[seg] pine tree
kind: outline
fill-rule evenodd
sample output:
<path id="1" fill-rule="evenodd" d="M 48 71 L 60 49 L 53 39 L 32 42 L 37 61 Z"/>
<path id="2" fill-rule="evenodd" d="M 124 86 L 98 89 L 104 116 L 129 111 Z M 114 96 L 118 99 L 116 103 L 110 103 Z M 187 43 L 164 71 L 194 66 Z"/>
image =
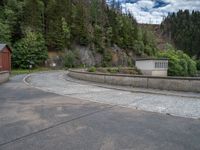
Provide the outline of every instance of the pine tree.
<path id="1" fill-rule="evenodd" d="M 35 32 L 39 32 L 42 33 L 44 28 L 43 29 L 44 15 L 44 5 L 43 1 L 39 0 L 26 0 L 25 2 L 24 11 L 24 15 L 23 13 L 24 18 L 23 23 L 24 28 L 29 27 Z"/>
<path id="2" fill-rule="evenodd" d="M 191 14 L 188 9 L 184 11 L 182 10 L 181 10 L 176 13 L 171 14 L 167 17 L 166 17 L 164 21 L 162 22 L 161 27 L 165 35 L 167 35 L 175 44 L 175 45 L 178 49 L 182 49 L 185 52 L 191 56 L 197 56 L 199 59 L 200 55 L 200 28 L 199 30 L 200 22 L 200 12 L 196 11 L 193 11 Z"/>

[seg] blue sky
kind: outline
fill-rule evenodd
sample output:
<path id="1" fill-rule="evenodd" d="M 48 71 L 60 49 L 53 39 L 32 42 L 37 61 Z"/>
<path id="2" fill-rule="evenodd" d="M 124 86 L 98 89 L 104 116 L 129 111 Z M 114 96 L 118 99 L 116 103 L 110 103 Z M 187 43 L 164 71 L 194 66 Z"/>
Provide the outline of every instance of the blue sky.
<path id="1" fill-rule="evenodd" d="M 176 12 L 181 9 L 183 10 L 188 9 L 191 11 L 194 10 L 199 10 L 200 12 L 200 0 L 119 0 L 123 9 L 124 13 L 125 11 L 129 11 L 132 13 L 139 23 L 143 23 L 160 24 L 163 18 L 164 17 L 168 15 L 168 13 Z"/>

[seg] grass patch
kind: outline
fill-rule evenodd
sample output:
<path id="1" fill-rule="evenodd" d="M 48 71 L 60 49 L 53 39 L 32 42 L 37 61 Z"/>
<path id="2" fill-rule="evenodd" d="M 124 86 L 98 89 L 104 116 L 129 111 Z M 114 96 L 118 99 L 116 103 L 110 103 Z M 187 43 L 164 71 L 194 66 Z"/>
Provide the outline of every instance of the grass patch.
<path id="1" fill-rule="evenodd" d="M 48 71 L 52 69 L 46 68 L 36 68 L 34 69 L 30 69 L 32 70 L 26 69 L 14 69 L 11 71 L 11 75 L 13 76 L 22 74 L 26 74 L 38 72 L 43 71 Z"/>
<path id="2" fill-rule="evenodd" d="M 94 67 L 90 67 L 88 70 L 88 72 L 96 72 L 96 68 Z"/>

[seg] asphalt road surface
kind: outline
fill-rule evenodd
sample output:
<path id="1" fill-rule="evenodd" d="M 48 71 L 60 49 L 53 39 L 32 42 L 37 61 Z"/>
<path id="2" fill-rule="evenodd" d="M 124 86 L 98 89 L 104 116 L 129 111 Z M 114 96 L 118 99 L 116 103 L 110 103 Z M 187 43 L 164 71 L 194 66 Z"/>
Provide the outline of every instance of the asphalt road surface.
<path id="1" fill-rule="evenodd" d="M 200 150 L 200 129 L 199 110 L 199 98 L 162 95 L 143 93 L 134 93 L 127 91 L 123 91 L 96 86 L 89 83 L 80 83 L 71 81 L 64 72 L 47 72 L 43 73 L 34 74 L 27 78 L 28 86 L 23 81 L 24 75 L 14 77 L 7 83 L 0 85 L 0 150 L 92 150 L 182 150 Z M 186 102 L 190 107 L 184 105 Z M 183 108 L 174 109 L 179 106 Z M 149 110 L 150 105 L 153 107 Z"/>

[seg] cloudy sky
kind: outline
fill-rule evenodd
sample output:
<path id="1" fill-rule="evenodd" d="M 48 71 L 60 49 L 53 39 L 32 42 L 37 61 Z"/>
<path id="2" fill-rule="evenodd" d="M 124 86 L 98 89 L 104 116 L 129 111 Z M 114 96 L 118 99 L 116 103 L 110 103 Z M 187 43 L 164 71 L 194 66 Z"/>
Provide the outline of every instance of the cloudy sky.
<path id="1" fill-rule="evenodd" d="M 164 16 L 167 16 L 167 14 L 172 12 L 176 12 L 181 9 L 186 10 L 184 9 L 195 10 L 199 10 L 200 12 L 200 0 L 119 0 L 123 9 L 123 11 L 129 11 L 132 13 L 139 23 L 143 23 L 160 24 Z"/>

